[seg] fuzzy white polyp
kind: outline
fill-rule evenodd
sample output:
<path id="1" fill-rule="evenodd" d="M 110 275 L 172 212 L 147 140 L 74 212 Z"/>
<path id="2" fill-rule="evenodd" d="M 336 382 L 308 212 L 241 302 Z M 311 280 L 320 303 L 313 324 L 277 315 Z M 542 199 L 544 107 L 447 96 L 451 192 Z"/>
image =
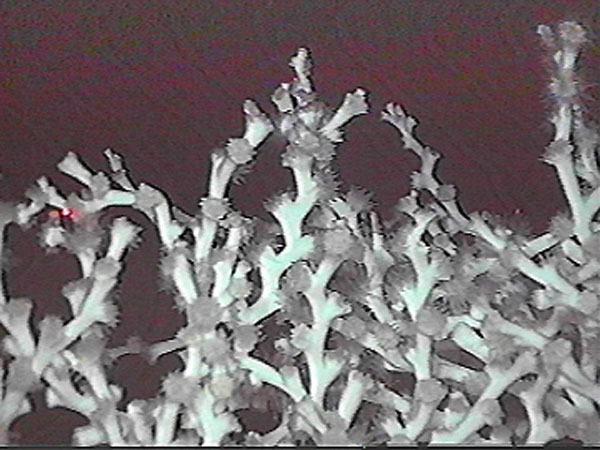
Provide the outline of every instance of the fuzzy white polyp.
<path id="1" fill-rule="evenodd" d="M 121 259 L 126 248 L 131 245 L 138 234 L 142 229 L 134 225 L 125 217 L 119 217 L 113 221 L 113 225 L 111 229 L 111 241 L 107 252 L 107 256 L 117 261 Z"/>

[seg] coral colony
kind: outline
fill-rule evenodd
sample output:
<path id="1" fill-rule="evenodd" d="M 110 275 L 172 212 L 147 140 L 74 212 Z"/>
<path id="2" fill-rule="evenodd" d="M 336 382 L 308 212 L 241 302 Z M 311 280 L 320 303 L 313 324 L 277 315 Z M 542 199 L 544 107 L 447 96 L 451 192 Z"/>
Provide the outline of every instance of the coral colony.
<path id="1" fill-rule="evenodd" d="M 256 445 L 360 446 L 413 444 L 539 444 L 568 437 L 597 445 L 600 441 L 598 354 L 600 350 L 600 223 L 595 219 L 600 206 L 599 133 L 584 121 L 574 69 L 586 33 L 578 23 L 562 22 L 555 31 L 539 25 L 538 32 L 551 55 L 554 138 L 540 158 L 555 169 L 569 208 L 551 219 L 548 232 L 535 236 L 518 230 L 507 221 L 487 213 L 466 214 L 459 208 L 455 186 L 441 183 L 433 173 L 440 154 L 419 142 L 414 133 L 417 121 L 396 104 L 388 103 L 381 118 L 399 132 L 404 147 L 420 157 L 421 169 L 413 174 L 411 191 L 397 202 L 391 221 L 380 221 L 367 192 L 357 187 L 344 191 L 332 167 L 336 145 L 343 141 L 340 128 L 356 116 L 367 113 L 366 91 L 359 89 L 346 95 L 337 111 L 319 101 L 310 79 L 309 51 L 301 47 L 290 63 L 296 75 L 292 83 L 282 83 L 271 96 L 279 115 L 271 119 L 249 100 L 244 103 L 246 132 L 212 153 L 208 191 L 193 216 L 175 207 L 157 187 L 131 181 L 119 154 L 106 149 L 110 172 L 92 172 L 70 152 L 57 167 L 86 186 L 81 193 L 64 197 L 44 176 L 26 193 L 27 203 L 0 205 L 2 230 L 10 224 L 31 227 L 34 217 L 51 207 L 55 212 L 43 225 L 39 237 L 46 249 L 72 252 L 81 264 L 81 278 L 68 283 L 62 291 L 73 312 L 68 322 L 51 315 L 30 327 L 31 299 L 7 297 L 2 285 L 0 320 L 6 332 L 1 380 L 0 428 L 3 441 L 8 444 L 11 422 L 32 410 L 30 393 L 42 389 L 49 407 L 66 407 L 89 419 L 89 424 L 74 429 L 74 445 Z M 162 246 L 160 270 L 187 322 L 171 340 L 134 346 L 123 352 L 140 353 L 152 361 L 174 351 L 182 359 L 182 370 L 168 373 L 156 398 L 132 400 L 125 408 L 117 407 L 125 391 L 107 379 L 108 332 L 117 322 L 117 307 L 112 300 L 130 248 L 139 244 L 141 228 L 123 216 L 115 219 L 106 231 L 97 222 L 102 211 L 114 205 L 130 206 L 144 213 L 156 227 Z M 293 172 L 295 187 L 265 202 L 273 223 L 243 216 L 226 197 L 230 181 L 255 159 L 258 147 L 274 131 L 288 138 L 281 164 Z M 248 399 L 268 391 L 277 397 L 276 424 L 266 433 L 244 427 L 238 411 L 252 407 Z M 480 361 L 480 370 L 451 360 L 439 347 L 448 342 Z M 519 401 L 525 414 L 516 422 L 504 403 L 508 395 Z M 266 320 L 277 320 L 277 336 L 263 334 Z M 410 389 L 398 389 L 398 377 L 409 380 Z M 267 340 L 274 349 L 270 358 L 261 349 Z M 566 326 L 575 329 L 574 339 L 561 333 Z"/>

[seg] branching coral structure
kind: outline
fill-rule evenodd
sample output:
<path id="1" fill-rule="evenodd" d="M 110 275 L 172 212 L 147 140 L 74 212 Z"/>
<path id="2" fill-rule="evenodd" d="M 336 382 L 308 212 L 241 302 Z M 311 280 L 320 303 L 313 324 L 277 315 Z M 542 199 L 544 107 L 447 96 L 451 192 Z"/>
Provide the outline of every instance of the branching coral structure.
<path id="1" fill-rule="evenodd" d="M 342 126 L 368 111 L 365 89 L 348 93 L 336 110 L 319 100 L 311 79 L 309 50 L 302 48 L 291 58 L 294 82 L 281 84 L 270 97 L 279 114 L 271 118 L 249 99 L 244 104 L 245 132 L 212 153 L 208 190 L 193 214 L 178 209 L 160 189 L 145 183 L 133 184 L 120 154 L 106 149 L 109 172 L 93 172 L 72 152 L 57 167 L 85 186 L 82 192 L 64 197 L 46 176 L 39 179 L 22 204 L 0 203 L 0 227 L 29 227 L 48 205 L 60 212 L 41 226 L 40 241 L 46 248 L 71 252 L 79 262 L 82 276 L 63 287 L 74 318 L 65 323 L 57 317 L 45 317 L 34 329 L 29 322 L 33 305 L 30 299 L 9 297 L 0 285 L 0 321 L 6 332 L 0 369 L 0 438 L 7 445 L 12 421 L 32 410 L 31 393 L 42 389 L 48 406 L 69 408 L 90 420 L 74 431 L 73 444 L 83 446 L 222 446 L 354 446 L 418 444 L 542 444 L 567 437 L 600 445 L 600 308 L 600 223 L 596 219 L 600 207 L 599 130 L 584 122 L 575 74 L 576 59 L 586 39 L 582 26 L 564 21 L 555 30 L 543 25 L 537 29 L 554 63 L 550 88 L 555 104 L 551 119 L 556 133 L 541 158 L 555 169 L 569 209 L 553 218 L 548 232 L 535 236 L 521 231 L 486 212 L 465 214 L 460 207 L 458 189 L 439 180 L 434 171 L 441 154 L 421 143 L 414 133 L 417 123 L 399 104 L 388 103 L 380 118 L 399 132 L 404 148 L 417 155 L 422 165 L 412 178 L 412 190 L 397 202 L 392 220 L 383 222 L 374 210 L 370 194 L 359 187 L 344 192 L 332 165 L 337 145 L 343 141 Z M 112 206 L 131 207 L 146 215 L 157 230 L 162 247 L 161 271 L 187 324 L 170 340 L 126 346 L 119 354 L 142 352 L 153 361 L 170 352 L 180 356 L 184 369 L 168 374 L 156 398 L 135 400 L 118 409 L 124 389 L 109 380 L 107 334 L 119 317 L 113 296 L 130 252 L 139 243 L 141 227 L 124 217 L 116 218 L 106 231 L 99 226 L 99 214 Z M 280 161 L 292 172 L 295 187 L 264 202 L 275 221 L 267 225 L 236 210 L 227 194 L 230 182 L 259 156 L 258 148 L 272 131 L 284 135 L 288 142 Z M 276 398 L 278 425 L 267 434 L 243 428 L 237 412 L 268 390 Z M 479 360 L 481 370 L 451 360 L 440 348 L 447 343 Z M 527 414 L 520 423 L 510 422 L 502 399 L 508 394 L 519 400 Z M 563 337 L 559 331 L 568 320 L 578 329 L 577 342 Z M 263 333 L 265 321 L 275 318 L 280 325 L 276 336 Z M 271 359 L 258 347 L 265 340 L 277 350 Z M 411 389 L 398 389 L 398 377 L 411 377 Z M 59 216 L 68 217 L 74 226 L 66 228 Z"/>

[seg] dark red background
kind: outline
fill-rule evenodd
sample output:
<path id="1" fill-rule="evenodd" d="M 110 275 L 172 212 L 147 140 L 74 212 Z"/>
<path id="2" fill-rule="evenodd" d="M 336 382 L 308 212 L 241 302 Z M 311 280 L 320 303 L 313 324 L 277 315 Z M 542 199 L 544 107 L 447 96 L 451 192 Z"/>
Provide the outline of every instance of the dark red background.
<path id="1" fill-rule="evenodd" d="M 315 64 L 314 81 L 323 99 L 338 106 L 346 93 L 360 86 L 368 91 L 372 114 L 355 119 L 346 130 L 347 142 L 339 146 L 337 162 L 343 181 L 372 190 L 383 215 L 408 188 L 408 175 L 419 166 L 415 157 L 402 151 L 396 130 L 377 119 L 387 101 L 398 102 L 419 119 L 418 137 L 444 155 L 437 172 L 443 180 L 459 186 L 462 205 L 467 212 L 482 210 L 507 214 L 521 209 L 538 232 L 544 230 L 549 218 L 565 204 L 552 169 L 537 160 L 554 132 L 547 119 L 550 105 L 546 95 L 547 75 L 536 30 L 538 23 L 553 25 L 564 19 L 576 20 L 597 33 L 600 28 L 600 8 L 597 1 L 464 1 L 206 1 L 5 1 L 0 4 L 0 197 L 16 202 L 37 177 L 47 174 L 66 194 L 79 186 L 54 168 L 67 151 L 74 151 L 95 170 L 108 169 L 102 153 L 108 146 L 123 155 L 135 182 L 144 181 L 165 190 L 173 203 L 193 214 L 198 198 L 205 194 L 210 150 L 243 132 L 242 101 L 252 97 L 268 112 L 275 111 L 268 98 L 277 85 L 293 78 L 287 62 L 300 45 L 310 48 Z M 110 345 L 121 345 L 133 332 L 152 342 L 170 337 L 183 323 L 169 294 L 158 292 L 157 269 L 158 243 L 155 230 L 148 228 L 143 245 L 128 256 L 120 302 L 122 315 Z M 67 255 L 46 255 L 36 242 L 35 230 L 23 231 L 13 225 L 9 230 L 9 296 L 28 296 L 35 301 L 35 322 L 48 313 L 69 319 L 68 305 L 59 290 L 67 281 L 80 277 L 75 259 Z M 289 173 L 278 165 L 283 143 L 271 138 L 261 149 L 256 171 L 247 177 L 247 183 L 230 191 L 236 207 L 246 214 L 269 217 L 262 209 L 262 200 L 291 182 Z M 46 410 L 40 395 L 35 396 L 37 413 L 24 416 L 14 423 L 21 445 L 68 443 L 72 427 L 88 421 L 63 409 Z M 111 378 L 127 388 L 126 400 L 155 396 L 161 377 L 178 365 L 176 357 L 166 357 L 154 368 L 134 356 L 121 359 L 111 372 Z M 593 34 L 581 60 L 589 114 L 598 116 L 598 72 L 600 56 L 598 35 Z M 112 216 L 124 213 L 146 228 L 150 223 L 138 213 L 117 210 Z"/>

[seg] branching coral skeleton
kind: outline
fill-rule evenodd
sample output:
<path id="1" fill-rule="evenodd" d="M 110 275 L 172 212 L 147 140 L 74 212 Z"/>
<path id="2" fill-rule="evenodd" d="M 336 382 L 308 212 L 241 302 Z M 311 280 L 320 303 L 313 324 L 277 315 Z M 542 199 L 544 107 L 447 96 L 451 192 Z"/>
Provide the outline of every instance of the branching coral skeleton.
<path id="1" fill-rule="evenodd" d="M 74 253 L 80 264 L 82 276 L 62 289 L 74 315 L 67 323 L 56 317 L 45 317 L 34 330 L 29 323 L 33 302 L 26 298 L 7 298 L 5 286 L 0 286 L 0 322 L 7 332 L 0 374 L 0 435 L 6 445 L 13 420 L 32 411 L 29 393 L 44 388 L 48 407 L 64 406 L 88 418 L 89 424 L 74 430 L 75 445 L 367 445 L 427 442 L 431 444 L 539 444 L 569 436 L 591 444 L 600 444 L 599 321 L 600 223 L 595 219 L 600 206 L 599 133 L 583 122 L 574 66 L 586 35 L 581 25 L 564 21 L 555 33 L 545 25 L 537 29 L 554 62 L 550 89 L 556 104 L 551 118 L 556 134 L 541 158 L 555 169 L 570 211 L 555 217 L 548 232 L 538 236 L 524 235 L 487 213 L 463 214 L 456 187 L 439 181 L 434 172 L 441 154 L 421 143 L 414 134 L 417 123 L 399 104 L 389 103 L 380 117 L 399 132 L 404 147 L 419 156 L 422 168 L 412 176 L 412 190 L 397 203 L 394 220 L 382 224 L 365 191 L 355 187 L 343 193 L 332 166 L 336 145 L 343 141 L 342 126 L 368 111 L 365 89 L 348 93 L 336 111 L 319 101 L 311 80 L 311 60 L 304 47 L 290 60 L 296 78 L 279 86 L 271 98 L 279 114 L 272 119 L 251 100 L 244 102 L 245 133 L 213 152 L 208 192 L 193 215 L 178 209 L 161 190 L 146 183 L 133 184 L 119 153 L 106 149 L 110 172 L 94 172 L 69 152 L 57 168 L 85 186 L 81 194 L 64 195 L 44 176 L 27 193 L 28 203 L 0 204 L 2 234 L 11 223 L 27 228 L 48 205 L 59 212 L 41 227 L 41 245 Z M 156 227 L 164 252 L 160 268 L 188 322 L 172 339 L 149 344 L 136 342 L 119 349 L 106 348 L 108 327 L 117 324 L 117 307 L 109 296 L 117 287 L 130 250 L 138 244 L 141 228 L 123 216 L 114 220 L 108 232 L 108 245 L 102 245 L 98 216 L 110 206 L 128 206 L 143 212 Z M 261 232 L 259 221 L 245 216 L 232 205 L 226 193 L 236 171 L 245 170 L 260 153 L 257 149 L 274 130 L 288 139 L 281 163 L 292 171 L 295 187 L 265 203 L 276 222 Z M 109 381 L 106 361 L 130 353 L 144 353 L 151 362 L 173 351 L 183 360 L 183 370 L 166 376 L 161 393 L 151 400 L 132 400 L 124 410 L 116 408 L 124 389 Z M 246 407 L 248 393 L 262 390 L 266 384 L 277 390 L 282 408 L 279 424 L 266 435 L 244 429 L 236 411 Z M 519 398 L 528 416 L 520 426 L 509 428 L 500 398 L 508 392 Z M 481 361 L 482 371 L 452 361 L 437 347 L 442 341 L 451 343 Z M 348 291 L 329 287 L 349 261 L 364 270 Z M 558 332 L 567 319 L 576 324 L 581 336 L 580 352 Z M 412 393 L 396 391 L 388 381 L 403 372 L 416 382 Z M 290 330 L 272 337 L 261 334 L 265 320 L 273 316 Z M 278 361 L 270 361 L 256 346 L 266 339 L 278 348 Z M 260 289 L 251 282 L 250 274 L 260 278 Z M 194 240 L 182 237 L 188 228 Z M 61 216 L 73 224 L 65 228 Z"/>

